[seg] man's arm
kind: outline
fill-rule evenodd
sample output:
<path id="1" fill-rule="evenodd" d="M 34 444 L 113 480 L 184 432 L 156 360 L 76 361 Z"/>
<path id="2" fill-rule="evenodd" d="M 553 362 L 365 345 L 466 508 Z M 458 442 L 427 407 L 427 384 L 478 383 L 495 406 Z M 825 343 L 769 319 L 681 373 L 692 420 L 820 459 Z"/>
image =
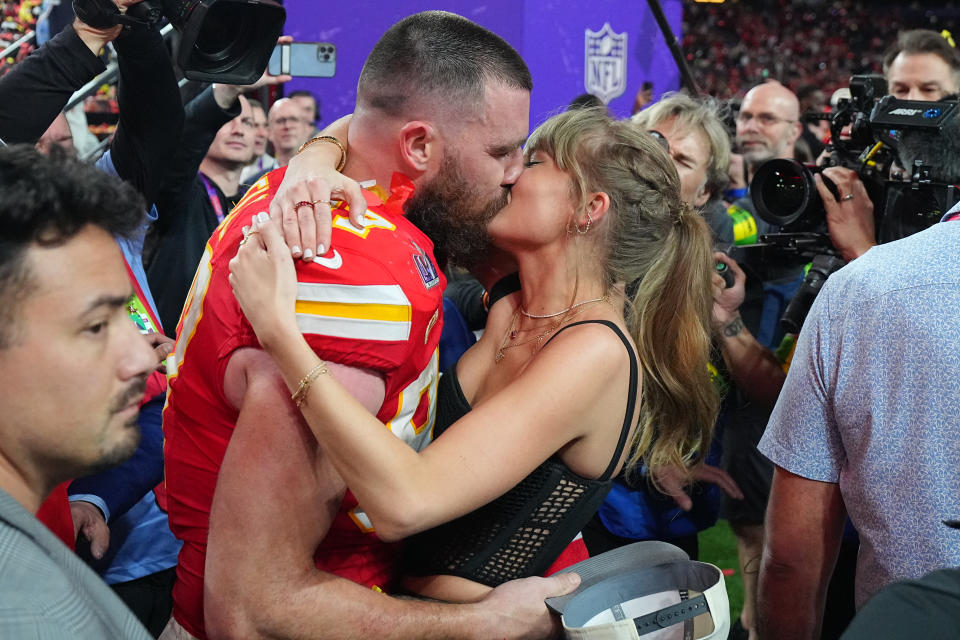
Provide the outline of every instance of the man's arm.
<path id="1" fill-rule="evenodd" d="M 155 225 L 155 231 L 160 233 L 175 225 L 179 215 L 184 209 L 184 199 L 188 197 L 189 191 L 195 180 L 201 163 L 220 128 L 240 113 L 240 103 L 232 92 L 227 96 L 223 89 L 218 89 L 218 85 L 212 85 L 199 94 L 184 107 L 184 120 L 182 132 L 173 160 L 165 170 L 157 200 L 159 218 Z"/>
<path id="2" fill-rule="evenodd" d="M 838 484 L 809 480 L 776 466 L 766 519 L 766 534 L 759 583 L 758 609 L 760 639 L 809 640 L 819 638 L 827 586 L 835 564 L 846 515 Z"/>
<path id="3" fill-rule="evenodd" d="M 434 638 L 547 637 L 556 630 L 543 602 L 545 596 L 570 590 L 577 584 L 563 579 L 531 579 L 505 584 L 482 602 L 468 605 L 448 605 L 392 598 L 315 568 L 313 558 L 338 509 L 345 488 L 290 400 L 289 393 L 268 355 L 254 349 L 236 352 L 228 365 L 225 391 L 234 403 L 239 396 L 240 415 L 222 464 L 212 506 L 207 550 L 204 604 L 206 630 L 210 638 Z"/>
<path id="4" fill-rule="evenodd" d="M 148 206 L 155 202 L 161 182 L 174 157 L 183 128 L 184 112 L 172 65 L 162 37 L 157 30 L 123 33 L 116 41 L 120 77 L 118 93 L 120 120 L 111 144 L 111 155 L 119 177 L 132 184 L 146 199 Z"/>
<path id="5" fill-rule="evenodd" d="M 745 293 L 745 275 L 735 260 L 721 252 L 716 252 L 715 259 L 726 264 L 734 276 L 734 284 L 726 288 L 719 274 L 714 276 L 714 300 L 712 321 L 722 356 L 733 381 L 749 397 L 751 401 L 771 407 L 775 404 L 784 383 L 785 375 L 778 360 L 770 350 L 758 342 L 744 324 L 739 312 Z"/>
<path id="6" fill-rule="evenodd" d="M 91 49 L 100 43 L 98 50 L 110 40 L 107 36 L 95 42 L 91 38 L 91 30 L 78 20 L 11 69 L 0 81 L 0 138 L 8 144 L 36 142 L 63 109 L 74 92 L 106 69 L 105 65 Z M 78 31 L 92 42 L 87 43 Z"/>

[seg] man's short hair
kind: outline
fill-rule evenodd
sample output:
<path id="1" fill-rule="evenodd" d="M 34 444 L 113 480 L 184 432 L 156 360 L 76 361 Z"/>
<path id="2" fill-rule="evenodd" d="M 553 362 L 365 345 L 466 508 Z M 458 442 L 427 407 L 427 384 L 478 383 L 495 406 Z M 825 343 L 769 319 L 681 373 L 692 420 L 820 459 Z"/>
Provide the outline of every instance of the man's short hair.
<path id="1" fill-rule="evenodd" d="M 951 70 L 956 86 L 960 86 L 960 53 L 940 34 L 934 31 L 925 29 L 916 29 L 900 32 L 894 45 L 890 47 L 884 55 L 883 64 L 883 71 L 886 76 L 895 58 L 901 53 L 908 55 L 927 53 L 934 53 L 947 63 Z"/>
<path id="2" fill-rule="evenodd" d="M 244 96 L 251 108 L 258 108 L 266 113 L 266 110 L 261 100 L 257 98 L 248 95 Z"/>
<path id="3" fill-rule="evenodd" d="M 15 333 L 10 327 L 15 326 L 17 304 L 28 290 L 30 278 L 24 258 L 31 245 L 54 247 L 64 244 L 88 225 L 95 225 L 115 236 L 132 236 L 144 223 L 145 203 L 140 195 L 129 185 L 89 165 L 67 158 L 61 151 L 55 150 L 45 157 L 26 145 L 0 147 L 0 244 L 0 348 L 7 346 Z"/>
<path id="4" fill-rule="evenodd" d="M 631 117 L 634 123 L 645 129 L 655 129 L 657 124 L 671 118 L 676 118 L 677 128 L 689 130 L 702 129 L 710 145 L 706 179 L 706 189 L 712 195 L 720 193 L 729 182 L 728 174 L 731 150 L 730 137 L 723 123 L 726 116 L 727 107 L 712 97 L 694 98 L 682 92 L 670 92 L 663 95 L 661 99 Z"/>
<path id="5" fill-rule="evenodd" d="M 444 11 L 426 11 L 409 16 L 392 26 L 374 46 L 362 70 L 358 86 L 358 101 L 394 116 L 402 114 L 413 96 L 440 101 L 449 106 L 482 104 L 487 83 L 498 82 L 508 87 L 530 91 L 533 85 L 529 70 L 519 54 L 501 37 L 461 16 Z"/>

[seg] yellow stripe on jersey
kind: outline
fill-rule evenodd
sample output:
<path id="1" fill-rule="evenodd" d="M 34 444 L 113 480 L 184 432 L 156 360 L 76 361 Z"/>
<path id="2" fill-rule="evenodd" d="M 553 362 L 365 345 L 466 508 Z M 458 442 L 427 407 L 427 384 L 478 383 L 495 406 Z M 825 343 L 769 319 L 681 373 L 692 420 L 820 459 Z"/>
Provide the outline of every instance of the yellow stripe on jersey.
<path id="1" fill-rule="evenodd" d="M 411 321 L 411 310 L 409 306 L 395 305 L 369 304 L 335 303 L 325 302 L 297 301 L 295 308 L 296 312 L 312 315 L 338 317 L 343 318 L 370 319 L 407 322 Z"/>
<path id="2" fill-rule="evenodd" d="M 335 337 L 381 341 L 403 341 L 409 339 L 412 323 L 412 306 L 399 285 L 345 285 L 299 282 L 296 306 L 298 326 L 301 332 Z"/>

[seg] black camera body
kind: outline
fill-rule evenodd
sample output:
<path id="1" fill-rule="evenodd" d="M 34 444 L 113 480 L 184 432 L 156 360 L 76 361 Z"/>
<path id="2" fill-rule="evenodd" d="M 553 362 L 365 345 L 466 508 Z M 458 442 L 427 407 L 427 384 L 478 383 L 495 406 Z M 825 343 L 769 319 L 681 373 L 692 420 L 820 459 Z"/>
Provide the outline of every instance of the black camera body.
<path id="1" fill-rule="evenodd" d="M 909 181 L 889 180 L 890 170 L 899 160 L 898 149 L 903 135 L 908 132 L 938 132 L 957 115 L 958 105 L 955 101 L 933 102 L 900 100 L 886 94 L 886 81 L 880 76 L 853 76 L 850 83 L 851 98 L 842 100 L 833 114 L 814 114 L 813 119 L 829 120 L 831 132 L 830 154 L 825 166 L 842 166 L 857 172 L 874 205 L 879 241 L 889 241 L 922 229 L 939 220 L 945 211 L 957 201 L 956 192 L 952 185 L 930 181 L 930 167 L 919 164 L 909 168 Z M 787 159 L 775 159 L 763 164 L 757 171 L 750 185 L 750 194 L 759 216 L 788 234 L 795 233 L 821 236 L 822 249 L 827 250 L 830 246 L 826 230 L 823 204 L 812 177 L 824 167 L 806 166 Z M 838 196 L 830 180 L 824 182 Z M 891 199 L 891 193 L 900 195 Z"/>
<path id="2" fill-rule="evenodd" d="M 815 114 L 812 119 L 830 120 L 831 140 L 826 166 L 840 166 L 856 171 L 873 203 L 878 243 L 896 240 L 926 228 L 937 222 L 960 198 L 960 189 L 954 184 L 935 181 L 931 176 L 944 174 L 939 168 L 916 159 L 909 168 L 899 159 L 904 134 L 939 134 L 958 114 L 957 100 L 936 102 L 900 100 L 886 94 L 886 80 L 880 76 L 853 76 L 850 83 L 851 98 L 840 101 L 834 114 Z M 807 166 L 788 159 L 774 159 L 763 164 L 754 175 L 749 191 L 758 216 L 781 231 L 760 236 L 760 243 L 751 246 L 760 252 L 761 261 L 791 264 L 809 263 L 806 276 L 800 288 L 786 309 L 780 323 L 786 332 L 798 332 L 817 294 L 830 275 L 845 264 L 831 243 L 826 223 L 824 206 L 813 177 L 825 167 Z M 896 164 L 909 172 L 905 180 L 890 180 L 891 170 Z M 824 183 L 837 200 L 841 197 L 833 183 L 825 178 Z M 926 141 L 926 137 L 917 135 L 911 143 L 914 152 L 918 141 Z"/>
<path id="3" fill-rule="evenodd" d="M 96 28 L 108 28 L 118 24 L 132 30 L 156 28 L 165 17 L 181 34 L 177 59 L 178 64 L 188 79 L 242 85 L 253 84 L 261 77 L 283 28 L 286 15 L 283 6 L 271 0 L 145 0 L 130 7 L 126 13 L 120 13 L 112 0 L 73 0 L 74 12 L 84 23 Z"/>

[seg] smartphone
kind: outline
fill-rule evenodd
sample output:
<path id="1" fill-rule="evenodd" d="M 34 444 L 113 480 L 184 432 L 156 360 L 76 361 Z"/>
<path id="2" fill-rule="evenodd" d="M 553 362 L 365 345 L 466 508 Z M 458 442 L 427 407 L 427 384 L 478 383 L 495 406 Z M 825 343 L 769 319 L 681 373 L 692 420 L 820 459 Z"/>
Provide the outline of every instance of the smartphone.
<path id="1" fill-rule="evenodd" d="M 290 75 L 298 77 L 334 77 L 336 67 L 336 48 L 334 44 L 323 42 L 296 42 L 276 45 L 268 63 L 268 71 L 270 75 Z"/>

